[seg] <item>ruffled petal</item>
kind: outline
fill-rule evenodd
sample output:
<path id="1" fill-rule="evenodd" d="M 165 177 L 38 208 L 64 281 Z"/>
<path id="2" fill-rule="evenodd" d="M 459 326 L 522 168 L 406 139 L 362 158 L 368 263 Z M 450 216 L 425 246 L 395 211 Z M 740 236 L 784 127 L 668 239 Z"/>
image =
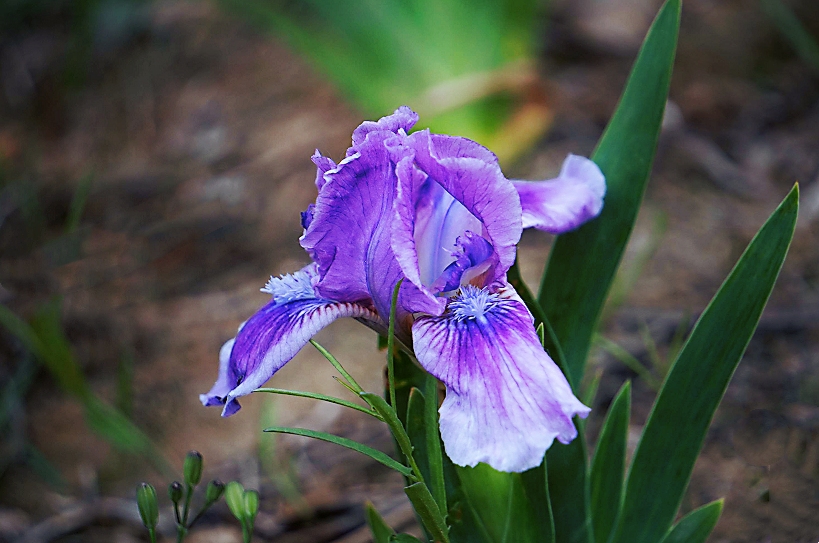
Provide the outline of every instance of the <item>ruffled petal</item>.
<path id="1" fill-rule="evenodd" d="M 414 162 L 429 177 L 415 195 L 419 216 L 423 216 L 425 207 L 424 198 L 429 198 L 432 203 L 428 207 L 432 208 L 428 227 L 419 221 L 414 225 L 416 248 L 418 255 L 439 250 L 442 245 L 445 250 L 453 251 L 455 239 L 469 229 L 485 237 L 494 248 L 498 263 L 488 278 L 488 282 L 502 279 L 515 258 L 516 246 L 522 232 L 520 199 L 511 182 L 503 176 L 494 154 L 475 142 L 464 138 L 432 134 L 427 131 L 412 133 L 406 140 L 406 145 L 415 151 Z M 439 273 L 454 260 L 453 256 L 449 261 L 432 268 Z M 435 236 L 441 236 L 441 244 L 434 243 Z M 429 243 L 429 249 L 424 249 L 424 243 Z M 420 189 L 428 190 L 425 195 Z M 433 281 L 438 275 L 433 274 Z"/>
<path id="2" fill-rule="evenodd" d="M 363 143 L 371 132 L 380 131 L 385 131 L 397 133 L 401 130 L 408 132 L 418 121 L 419 115 L 406 106 L 400 106 L 393 114 L 383 117 L 377 121 L 366 121 L 357 127 L 352 136 L 352 140 L 354 148 Z"/>
<path id="3" fill-rule="evenodd" d="M 559 175 L 556 179 L 534 182 L 513 180 L 514 187 L 517 189 L 522 207 L 522 228 L 532 227 L 552 233 L 559 234 L 576 228 L 585 222 L 597 216 L 601 211 L 606 190 L 605 178 L 597 165 L 587 158 L 570 154 L 564 161 Z"/>
<path id="4" fill-rule="evenodd" d="M 446 398 L 440 409 L 440 428 L 447 455 L 456 465 L 471 466 L 483 461 L 499 471 L 521 472 L 539 465 L 546 451 L 556 438 L 563 443 L 569 443 L 578 434 L 571 417 L 578 415 L 585 417 L 590 410 L 574 396 L 566 379 L 541 346 L 534 328 L 532 315 L 509 286 L 495 293 L 466 285 L 441 317 L 421 316 L 413 326 L 414 347 L 421 365 L 447 385 Z"/>
<path id="5" fill-rule="evenodd" d="M 261 386 L 286 363 L 320 330 L 340 317 L 352 317 L 381 323 L 373 309 L 363 304 L 338 302 L 318 298 L 310 285 L 316 271 L 312 265 L 292 275 L 272 279 L 263 290 L 273 295 L 273 299 L 249 319 L 240 329 L 236 338 L 227 342 L 221 350 L 219 375 L 211 391 L 199 397 L 205 406 L 224 405 L 223 416 L 230 416 L 240 409 L 237 398 L 248 394 Z"/>
<path id="6" fill-rule="evenodd" d="M 336 168 L 337 164 L 330 158 L 322 156 L 317 148 L 311 158 L 317 169 L 317 173 L 315 183 L 320 192 L 325 183 L 324 175 L 328 172 Z"/>
<path id="7" fill-rule="evenodd" d="M 355 153 L 342 160 L 336 168 L 324 174 L 325 183 L 311 212 L 307 227 L 300 241 L 302 246 L 318 265 L 319 280 L 315 286 L 317 294 L 323 298 L 339 301 L 352 302 L 372 299 L 380 315 L 388 315 L 393 287 L 401 277 L 401 271 L 390 246 L 390 224 L 396 181 L 394 168 L 384 141 L 395 134 L 385 131 L 370 131 Z"/>

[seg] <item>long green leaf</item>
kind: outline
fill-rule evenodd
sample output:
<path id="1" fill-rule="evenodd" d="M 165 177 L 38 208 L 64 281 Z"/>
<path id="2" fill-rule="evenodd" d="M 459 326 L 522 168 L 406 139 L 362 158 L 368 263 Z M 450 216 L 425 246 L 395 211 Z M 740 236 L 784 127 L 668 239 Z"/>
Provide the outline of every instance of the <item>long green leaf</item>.
<path id="1" fill-rule="evenodd" d="M 425 395 L 414 387 L 410 393 L 407 417 L 407 433 L 412 443 L 413 453 L 425 482 L 426 481 L 442 515 L 446 516 L 447 511 L 440 441 L 437 429 L 437 417 L 428 422 L 427 415 L 427 404 Z M 433 426 L 434 433 L 429 432 L 430 422 Z"/>
<path id="2" fill-rule="evenodd" d="M 304 391 L 297 391 L 285 389 L 271 388 L 260 388 L 253 391 L 254 392 L 267 393 L 307 398 L 323 401 L 350 408 L 365 413 L 381 420 L 381 416 L 373 410 L 343 399 L 322 394 Z"/>
<path id="3" fill-rule="evenodd" d="M 343 446 L 366 455 L 386 466 L 406 476 L 413 474 L 411 469 L 393 459 L 386 454 L 380 451 L 349 439 L 322 432 L 299 428 L 281 427 L 270 427 L 263 430 L 266 432 L 272 432 L 303 436 L 317 439 Z"/>
<path id="4" fill-rule="evenodd" d="M 681 0 L 668 0 L 654 21 L 636 61 L 619 104 L 592 157 L 606 177 L 607 191 L 603 211 L 599 217 L 573 232 L 559 236 L 555 242 L 542 281 L 538 299 L 552 325 L 565 357 L 565 370 L 570 383 L 576 384 L 582 381 L 591 339 L 608 292 L 634 223 L 651 168 L 667 97 L 679 26 Z M 558 541 L 572 543 L 590 543 L 593 539 L 590 521 L 586 450 L 581 436 L 567 446 L 554 445 L 547 454 L 548 479 Z"/>
<path id="5" fill-rule="evenodd" d="M 555 242 L 541 285 L 539 300 L 553 326 L 564 352 L 571 383 L 581 382 L 592 335 L 620 260 L 633 227 L 651 168 L 667 97 L 679 26 L 681 0 L 668 0 L 653 23 L 637 59 L 620 102 L 592 157 L 606 177 L 607 189 L 602 215 L 575 231 L 559 236 Z"/>
<path id="6" fill-rule="evenodd" d="M 654 543 L 664 536 L 678 509 L 696 459 L 704 441 L 706 432 L 718 405 L 755 329 L 783 263 L 793 235 L 798 211 L 798 187 L 794 187 L 753 239 L 702 315 L 673 365 L 653 407 L 629 471 L 624 502 L 612 543 Z"/>
<path id="7" fill-rule="evenodd" d="M 704 543 L 718 522 L 723 506 L 723 500 L 720 499 L 692 511 L 686 515 L 672 527 L 668 534 L 662 539 L 661 543 Z"/>
<path id="8" fill-rule="evenodd" d="M 408 486 L 404 489 L 417 514 L 421 519 L 425 526 L 436 542 L 449 543 L 448 528 L 445 519 L 441 514 L 435 501 L 426 485 L 422 482 L 417 482 Z"/>
<path id="9" fill-rule="evenodd" d="M 373 543 L 390 543 L 392 536 L 395 536 L 395 532 L 386 522 L 370 502 L 365 503 L 366 520 L 373 536 Z"/>
<path id="10" fill-rule="evenodd" d="M 631 394 L 631 382 L 626 382 L 621 388 L 611 405 L 600 433 L 592 462 L 590 477 L 590 501 L 594 539 L 596 543 L 606 543 L 614 526 L 621 504 L 625 467 Z"/>

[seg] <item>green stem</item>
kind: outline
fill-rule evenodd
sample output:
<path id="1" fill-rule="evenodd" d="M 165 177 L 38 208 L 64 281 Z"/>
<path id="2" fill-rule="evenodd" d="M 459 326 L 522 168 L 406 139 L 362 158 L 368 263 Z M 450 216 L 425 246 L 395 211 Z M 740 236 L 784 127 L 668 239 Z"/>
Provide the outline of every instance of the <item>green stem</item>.
<path id="1" fill-rule="evenodd" d="M 186 531 L 188 526 L 188 519 L 190 510 L 190 506 L 193 494 L 193 487 L 189 484 L 186 483 L 186 493 L 185 502 L 182 519 L 181 528 Z"/>
<path id="2" fill-rule="evenodd" d="M 150 543 L 156 543 L 157 541 L 156 536 L 156 532 L 154 528 L 148 528 L 149 536 Z"/>
<path id="3" fill-rule="evenodd" d="M 391 301 L 389 320 L 387 354 L 388 378 L 388 387 L 390 403 L 393 409 L 397 409 L 395 386 L 394 353 L 395 339 L 395 324 L 398 295 L 403 279 L 400 279 L 394 288 Z"/>

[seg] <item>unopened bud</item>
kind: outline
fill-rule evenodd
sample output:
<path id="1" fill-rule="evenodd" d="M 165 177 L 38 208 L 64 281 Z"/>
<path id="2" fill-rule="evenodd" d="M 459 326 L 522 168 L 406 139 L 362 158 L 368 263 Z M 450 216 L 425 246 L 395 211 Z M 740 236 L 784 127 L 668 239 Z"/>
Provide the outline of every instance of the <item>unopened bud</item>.
<path id="1" fill-rule="evenodd" d="M 158 518 L 159 514 L 158 509 L 157 495 L 154 487 L 147 483 L 141 483 L 137 488 L 137 503 L 141 519 L 145 527 L 149 529 L 155 528 L 158 522 Z"/>
<path id="2" fill-rule="evenodd" d="M 196 451 L 190 451 L 186 456 L 183 466 L 183 471 L 185 483 L 191 486 L 195 486 L 201 481 L 203 459 L 201 454 Z"/>
<path id="3" fill-rule="evenodd" d="M 214 480 L 209 482 L 206 488 L 206 502 L 212 504 L 219 500 L 224 492 L 225 488 L 225 484 L 218 480 Z"/>
<path id="4" fill-rule="evenodd" d="M 240 522 L 245 523 L 244 493 L 245 494 L 243 486 L 238 481 L 230 481 L 225 488 L 225 500 L 231 512 Z"/>
<path id="5" fill-rule="evenodd" d="M 249 490 L 244 492 L 244 505 L 245 517 L 249 525 L 252 527 L 259 508 L 259 495 L 257 491 L 253 490 Z"/>
<path id="6" fill-rule="evenodd" d="M 168 495 L 171 501 L 176 505 L 181 499 L 183 495 L 183 488 L 180 482 L 174 481 L 169 485 L 168 490 Z"/>

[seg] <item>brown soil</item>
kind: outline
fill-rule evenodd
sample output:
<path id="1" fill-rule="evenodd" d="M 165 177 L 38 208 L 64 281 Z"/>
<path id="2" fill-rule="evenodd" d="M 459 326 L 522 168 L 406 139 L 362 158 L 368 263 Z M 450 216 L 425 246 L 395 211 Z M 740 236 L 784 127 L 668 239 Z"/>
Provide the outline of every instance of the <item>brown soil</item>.
<path id="1" fill-rule="evenodd" d="M 0 40 L 2 58 L 40 59 L 30 86 L 7 96 L 0 109 L 0 157 L 5 165 L 5 186 L 0 193 L 0 301 L 24 317 L 55 296 L 61 297 L 62 324 L 94 392 L 115 402 L 118 370 L 133 361 L 132 417 L 177 469 L 186 450 L 197 449 L 205 455 L 205 478 L 238 479 L 261 492 L 263 505 L 257 525 L 259 541 L 368 542 L 361 504 L 370 498 L 397 528 L 417 530 L 398 477 L 352 452 L 326 444 L 262 434 L 260 429 L 273 423 L 333 431 L 389 451 L 391 442 L 384 428 L 366 416 L 299 399 L 247 397 L 240 414 L 227 420 L 197 402 L 215 379 L 218 348 L 265 299 L 258 291 L 269 275 L 294 271 L 308 261 L 298 244 L 299 214 L 315 197 L 312 151 L 341 157 L 361 116 L 319 75 L 281 43 L 203 3 L 168 1 L 153 4 L 123 41 L 97 52 L 84 84 L 70 88 L 57 83 L 68 34 L 52 22 Z M 798 231 L 769 307 L 712 425 L 683 509 L 725 496 L 725 511 L 710 541 L 717 543 L 817 543 L 819 536 L 819 77 L 796 58 L 762 15 L 745 3 L 692 0 L 685 3 L 680 46 L 671 92 L 672 110 L 646 197 L 602 331 L 645 362 L 650 358 L 643 332 L 647 329 L 664 357 L 677 325 L 702 310 L 759 226 L 796 181 L 801 183 L 803 202 Z M 21 401 L 10 406 L 14 431 L 3 439 L 2 452 L 11 462 L 0 475 L 0 541 L 27 534 L 25 541 L 136 541 L 145 538 L 130 500 L 137 481 L 167 484 L 145 461 L 114 451 L 86 427 L 81 407 L 40 370 Z M 591 2 L 557 2 L 544 69 L 558 116 L 549 134 L 532 153 L 508 171 L 510 176 L 535 179 L 554 175 L 566 153 L 590 154 L 615 104 L 641 36 L 658 2 L 611 2 L 603 3 L 624 24 L 621 36 L 607 36 L 588 14 Z M 382 359 L 371 332 L 353 321 L 336 323 L 317 337 L 369 390 L 380 390 Z M 592 433 L 623 379 L 635 379 L 633 434 L 638 436 L 655 393 L 614 358 L 595 349 L 590 370 L 604 372 L 589 429 Z M 323 358 L 309 347 L 275 377 L 273 386 L 344 395 Z M 223 506 L 206 515 L 193 541 L 240 541 L 240 532 Z M 524 277 L 535 286 L 548 252 L 549 237 L 528 231 L 520 247 Z M 32 359 L 6 332 L 0 333 L 0 382 Z M 65 231 L 72 196 L 89 171 L 93 177 L 87 205 L 75 232 Z M 35 470 L 26 446 L 34 446 L 65 481 L 61 489 Z M 819 29 L 819 13 L 805 0 L 798 11 L 813 30 Z M 40 204 L 30 213 L 16 195 L 28 191 Z"/>

